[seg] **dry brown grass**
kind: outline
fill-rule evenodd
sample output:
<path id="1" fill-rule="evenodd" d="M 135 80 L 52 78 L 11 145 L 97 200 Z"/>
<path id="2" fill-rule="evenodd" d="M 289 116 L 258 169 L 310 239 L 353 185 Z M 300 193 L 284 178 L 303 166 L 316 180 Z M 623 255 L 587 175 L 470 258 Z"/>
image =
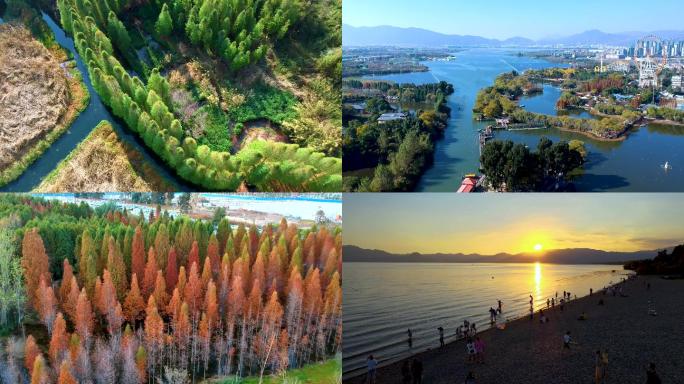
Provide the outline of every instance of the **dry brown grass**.
<path id="1" fill-rule="evenodd" d="M 152 191 L 166 192 L 174 190 L 173 186 L 160 175 L 143 159 L 142 155 L 121 141 L 109 123 L 103 121 L 51 174 L 47 176 L 35 190 L 35 192 L 96 192 L 119 191 L 143 192 Z"/>
<path id="2" fill-rule="evenodd" d="M 78 87 L 72 87 L 60 65 L 60 58 L 32 37 L 30 32 L 24 27 L 8 24 L 0 25 L 0 169 L 4 169 L 20 159 L 32 146 L 65 121 L 70 121 L 67 111 L 73 109 L 73 113 L 77 113 L 77 108 L 69 108 L 73 100 L 80 100 L 77 95 L 70 94 Z"/>

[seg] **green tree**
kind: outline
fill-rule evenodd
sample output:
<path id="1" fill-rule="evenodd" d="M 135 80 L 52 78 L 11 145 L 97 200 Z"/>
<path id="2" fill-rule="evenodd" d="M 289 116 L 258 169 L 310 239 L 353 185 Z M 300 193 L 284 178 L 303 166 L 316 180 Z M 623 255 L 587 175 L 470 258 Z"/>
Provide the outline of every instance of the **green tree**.
<path id="1" fill-rule="evenodd" d="M 178 198 L 178 205 L 181 211 L 182 212 L 187 214 L 190 210 L 191 209 L 190 200 L 191 197 L 189 193 L 182 193 Z"/>
<path id="2" fill-rule="evenodd" d="M 124 24 L 120 21 L 114 12 L 110 11 L 108 15 L 108 19 L 107 28 L 110 38 L 117 47 L 121 53 L 127 54 L 131 46 L 131 39 Z"/>
<path id="3" fill-rule="evenodd" d="M 27 298 L 24 288 L 23 273 L 20 262 L 20 258 L 14 257 L 15 249 L 15 237 L 12 231 L 8 228 L 6 223 L 0 223 L 0 329 L 9 325 L 11 320 L 14 319 L 16 326 L 20 325 L 22 321 L 24 308 Z"/>
<path id="4" fill-rule="evenodd" d="M 172 33 L 173 29 L 173 22 L 171 16 L 169 12 L 168 5 L 164 2 L 160 13 L 158 19 L 155 24 L 155 29 L 159 35 L 164 36 L 168 36 Z"/>

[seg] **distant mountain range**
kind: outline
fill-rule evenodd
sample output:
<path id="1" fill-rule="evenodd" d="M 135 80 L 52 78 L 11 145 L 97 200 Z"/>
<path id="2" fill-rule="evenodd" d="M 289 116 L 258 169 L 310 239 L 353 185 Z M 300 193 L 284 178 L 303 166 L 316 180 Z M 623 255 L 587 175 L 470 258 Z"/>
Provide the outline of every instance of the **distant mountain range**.
<path id="1" fill-rule="evenodd" d="M 446 254 L 442 253 L 432 254 L 411 253 L 407 254 L 395 254 L 380 250 L 370 250 L 351 245 L 344 245 L 343 250 L 343 262 L 409 262 L 462 263 L 491 262 L 500 263 L 510 262 L 531 262 L 542 261 L 546 263 L 561 264 L 622 264 L 627 261 L 651 259 L 657 255 L 657 250 L 647 250 L 632 252 L 616 252 L 599 250 L 587 248 L 560 249 L 544 251 L 542 257 L 535 253 L 520 253 L 516 254 L 502 253 L 494 255 L 466 254 L 459 253 L 453 254 Z"/>
<path id="2" fill-rule="evenodd" d="M 591 30 L 565 37 L 557 37 L 534 40 L 522 37 L 514 37 L 504 40 L 491 39 L 472 35 L 456 35 L 444 34 L 420 28 L 404 28 L 391 26 L 357 27 L 343 24 L 343 46 L 405 46 L 424 47 L 449 46 L 489 46 L 493 47 L 514 46 L 524 47 L 535 46 L 571 46 L 604 45 L 626 46 L 631 45 L 639 38 L 649 35 L 655 35 L 663 39 L 684 39 L 684 31 L 666 31 L 607 33 L 597 30 Z"/>

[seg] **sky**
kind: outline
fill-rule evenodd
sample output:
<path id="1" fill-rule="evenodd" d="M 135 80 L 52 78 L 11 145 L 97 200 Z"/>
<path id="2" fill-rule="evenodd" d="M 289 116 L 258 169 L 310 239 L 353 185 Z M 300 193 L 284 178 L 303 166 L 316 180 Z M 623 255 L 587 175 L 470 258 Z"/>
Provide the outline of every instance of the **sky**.
<path id="1" fill-rule="evenodd" d="M 499 0 L 473 1 L 469 0 L 343 0 L 343 23 L 355 26 L 369 26 L 388 25 L 402 27 L 417 27 L 448 34 L 475 35 L 490 38 L 504 39 L 517 36 L 535 39 L 547 37 L 566 36 L 597 28 L 608 33 L 635 31 L 681 30 L 684 11 L 684 2 L 680 0 L 654 0 L 646 2 L 642 0 L 603 1 L 589 0 L 558 1 L 520 0 L 513 1 Z"/>
<path id="2" fill-rule="evenodd" d="M 631 193 L 609 194 L 483 194 L 409 193 L 365 194 L 344 194 L 343 212 L 345 217 L 344 243 L 370 249 L 379 249 L 394 253 L 475 253 L 490 255 L 502 252 L 513 253 L 534 251 L 535 246 L 540 245 L 544 249 L 588 248 L 625 252 L 663 248 L 684 243 L 684 199 L 681 194 L 639 194 Z"/>

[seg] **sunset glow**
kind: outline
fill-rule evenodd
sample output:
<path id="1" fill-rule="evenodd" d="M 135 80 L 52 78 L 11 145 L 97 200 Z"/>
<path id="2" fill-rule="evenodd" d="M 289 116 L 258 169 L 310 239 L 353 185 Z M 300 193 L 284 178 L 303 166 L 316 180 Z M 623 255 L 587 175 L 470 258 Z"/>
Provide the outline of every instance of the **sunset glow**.
<path id="1" fill-rule="evenodd" d="M 561 203 L 556 197 L 539 194 L 483 195 L 464 196 L 452 194 L 345 194 L 343 210 L 346 219 L 351 221 L 345 230 L 345 244 L 395 253 L 452 253 L 494 255 L 499 253 L 524 254 L 541 260 L 554 250 L 561 249 L 585 248 L 609 251 L 624 251 L 653 250 L 678 244 L 684 236 L 684 231 L 678 223 L 684 215 L 684 205 L 677 194 L 662 194 L 656 199 L 643 194 L 590 195 L 586 194 L 566 196 Z"/>

